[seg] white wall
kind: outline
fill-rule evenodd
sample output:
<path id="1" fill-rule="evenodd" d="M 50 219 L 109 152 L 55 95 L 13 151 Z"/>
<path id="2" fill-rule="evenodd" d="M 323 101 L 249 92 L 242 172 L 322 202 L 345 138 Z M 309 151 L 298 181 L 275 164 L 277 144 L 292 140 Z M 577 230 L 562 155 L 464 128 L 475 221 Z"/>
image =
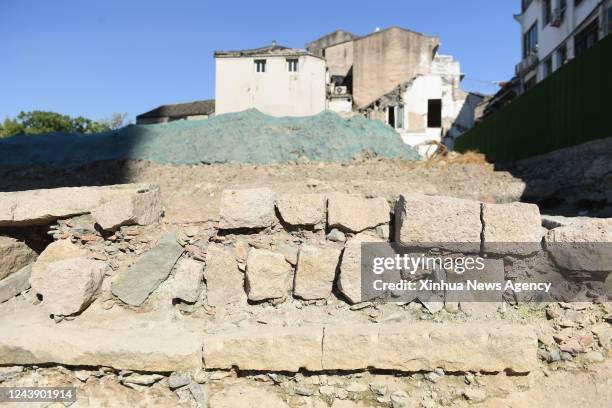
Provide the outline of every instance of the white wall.
<path id="1" fill-rule="evenodd" d="M 325 60 L 315 57 L 306 55 L 297 57 L 222 57 L 216 58 L 216 114 L 241 111 L 246 109 L 255 108 L 264 113 L 275 116 L 306 116 L 319 113 L 325 109 L 326 101 Z M 286 58 L 298 58 L 298 72 L 289 72 Z M 266 72 L 261 73 L 256 72 L 255 59 L 266 59 Z"/>
<path id="2" fill-rule="evenodd" d="M 596 9 L 599 4 L 600 0 L 584 0 L 577 6 L 574 5 L 574 0 L 566 0 L 567 6 L 563 23 L 558 27 L 554 27 L 550 24 L 543 26 L 544 17 L 543 10 L 544 0 L 533 0 L 525 12 L 520 16 L 521 32 L 520 45 L 521 43 L 521 58 L 523 58 L 523 36 L 537 21 L 538 27 L 538 50 L 537 54 L 540 62 L 552 54 L 553 70 L 556 70 L 559 66 L 556 56 L 553 51 L 566 41 L 569 60 L 574 57 L 574 46 L 573 35 L 576 28 L 581 25 L 588 16 Z M 541 81 L 544 77 L 542 64 L 540 63 L 537 74 L 537 80 Z M 552 0 L 552 8 L 553 10 L 559 6 L 561 0 Z"/>

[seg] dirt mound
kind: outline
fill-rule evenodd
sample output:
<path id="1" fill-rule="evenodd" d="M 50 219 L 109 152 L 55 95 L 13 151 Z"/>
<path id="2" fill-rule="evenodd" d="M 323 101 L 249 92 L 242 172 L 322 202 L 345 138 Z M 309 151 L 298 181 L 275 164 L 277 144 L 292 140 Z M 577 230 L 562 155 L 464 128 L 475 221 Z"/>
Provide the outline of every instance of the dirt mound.
<path id="1" fill-rule="evenodd" d="M 21 136 L 0 140 L 0 165 L 14 167 L 29 166 L 33 164 L 64 168 L 81 165 L 103 160 L 125 159 L 144 160 L 160 163 L 186 164 L 239 162 L 250 163 L 290 162 L 305 157 L 311 160 L 329 162 L 345 162 L 361 155 L 417 160 L 420 156 L 412 148 L 404 144 L 398 134 L 384 123 L 359 117 L 344 119 L 331 111 L 312 116 L 297 118 L 274 118 L 253 109 L 241 112 L 221 115 L 206 120 L 192 121 L 179 121 L 165 124 L 147 125 L 130 125 L 116 131 L 90 135 L 55 133 L 33 136 Z"/>

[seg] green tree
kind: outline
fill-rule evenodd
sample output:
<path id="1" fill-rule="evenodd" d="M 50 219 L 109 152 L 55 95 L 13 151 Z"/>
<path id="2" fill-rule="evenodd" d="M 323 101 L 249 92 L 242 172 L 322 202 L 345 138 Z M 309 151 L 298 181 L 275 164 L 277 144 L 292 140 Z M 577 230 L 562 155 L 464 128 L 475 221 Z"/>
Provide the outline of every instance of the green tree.
<path id="1" fill-rule="evenodd" d="M 64 132 L 90 134 L 113 130 L 121 127 L 127 114 L 115 114 L 109 119 L 100 121 L 96 121 L 80 116 L 75 118 L 54 112 L 44 111 L 37 111 L 25 112 L 21 111 L 14 120 L 7 117 L 0 126 L 0 137 L 5 137 L 22 134 L 37 134 L 53 132 Z"/>

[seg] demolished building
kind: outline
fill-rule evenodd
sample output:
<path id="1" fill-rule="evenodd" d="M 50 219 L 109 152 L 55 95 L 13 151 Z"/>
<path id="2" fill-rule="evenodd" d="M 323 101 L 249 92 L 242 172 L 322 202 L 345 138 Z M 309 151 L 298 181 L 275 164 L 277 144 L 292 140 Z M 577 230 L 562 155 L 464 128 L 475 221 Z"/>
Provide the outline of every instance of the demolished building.
<path id="1" fill-rule="evenodd" d="M 327 108 L 340 113 L 359 112 L 371 119 L 380 119 L 396 129 L 406 143 L 414 146 L 428 140 L 442 141 L 452 145 L 452 140 L 473 126 L 475 109 L 485 96 L 464 91 L 459 87 L 463 77 L 459 63 L 451 56 L 438 54 L 439 38 L 418 33 L 395 26 L 360 37 L 342 30 L 338 30 L 308 44 L 306 49 L 326 59 L 328 84 Z"/>

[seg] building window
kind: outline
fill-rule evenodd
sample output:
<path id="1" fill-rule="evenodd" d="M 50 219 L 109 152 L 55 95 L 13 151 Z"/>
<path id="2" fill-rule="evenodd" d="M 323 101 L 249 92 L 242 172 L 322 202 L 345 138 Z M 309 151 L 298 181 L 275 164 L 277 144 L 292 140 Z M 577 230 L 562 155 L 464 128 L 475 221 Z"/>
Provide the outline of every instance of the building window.
<path id="1" fill-rule="evenodd" d="M 558 68 L 564 65 L 567 61 L 567 47 L 564 43 L 557 51 L 557 68 Z"/>
<path id="2" fill-rule="evenodd" d="M 523 42 L 524 40 L 523 49 L 524 47 L 523 54 L 524 59 L 537 51 L 538 41 L 538 32 L 537 21 L 524 35 Z"/>
<path id="3" fill-rule="evenodd" d="M 524 91 L 528 91 L 529 90 L 535 86 L 537 81 L 536 80 L 536 74 L 529 79 L 530 80 L 525 81 L 524 86 Z"/>
<path id="4" fill-rule="evenodd" d="M 287 59 L 286 62 L 287 60 L 288 71 L 291 72 L 298 72 L 298 59 Z"/>
<path id="5" fill-rule="evenodd" d="M 543 10 L 542 11 L 542 16 L 543 20 L 542 22 L 542 26 L 545 27 L 549 24 L 550 24 L 552 17 L 552 0 L 543 0 L 542 3 Z"/>
<path id="6" fill-rule="evenodd" d="M 428 128 L 440 128 L 442 125 L 442 99 L 429 99 L 428 103 L 427 124 Z"/>
<path id="7" fill-rule="evenodd" d="M 553 66 L 552 59 L 553 58 L 549 57 L 543 62 L 542 69 L 542 79 L 546 78 L 552 74 L 553 70 Z"/>
<path id="8" fill-rule="evenodd" d="M 599 37 L 599 23 L 598 19 L 596 19 L 574 37 L 574 42 L 575 56 L 577 57 L 581 55 L 586 50 L 591 47 L 598 41 Z"/>
<path id="9" fill-rule="evenodd" d="M 256 70 L 256 72 L 261 73 L 265 73 L 266 71 L 266 60 L 264 59 L 260 60 L 256 60 L 254 61 Z"/>

